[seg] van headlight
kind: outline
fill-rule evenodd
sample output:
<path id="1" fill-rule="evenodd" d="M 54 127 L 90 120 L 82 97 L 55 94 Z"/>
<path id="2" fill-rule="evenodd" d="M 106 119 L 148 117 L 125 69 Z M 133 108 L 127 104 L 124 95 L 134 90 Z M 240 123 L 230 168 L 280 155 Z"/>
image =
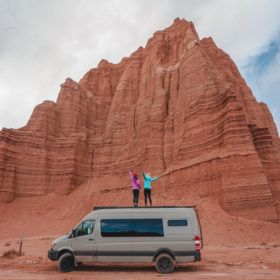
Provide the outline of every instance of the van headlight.
<path id="1" fill-rule="evenodd" d="M 55 241 L 52 242 L 52 247 L 56 245 L 58 243 Z"/>

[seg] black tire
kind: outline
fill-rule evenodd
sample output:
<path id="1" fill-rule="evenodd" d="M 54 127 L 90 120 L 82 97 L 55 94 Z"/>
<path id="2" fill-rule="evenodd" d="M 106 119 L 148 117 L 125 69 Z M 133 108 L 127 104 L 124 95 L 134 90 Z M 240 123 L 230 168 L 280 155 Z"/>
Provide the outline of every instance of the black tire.
<path id="1" fill-rule="evenodd" d="M 168 274 L 173 272 L 175 267 L 175 261 L 170 255 L 166 253 L 162 253 L 156 258 L 155 262 L 155 266 L 157 271 L 162 274 Z"/>
<path id="2" fill-rule="evenodd" d="M 75 263 L 73 255 L 70 253 L 64 253 L 59 257 L 58 264 L 58 268 L 59 268 L 61 272 L 68 272 L 73 271 L 75 267 Z"/>

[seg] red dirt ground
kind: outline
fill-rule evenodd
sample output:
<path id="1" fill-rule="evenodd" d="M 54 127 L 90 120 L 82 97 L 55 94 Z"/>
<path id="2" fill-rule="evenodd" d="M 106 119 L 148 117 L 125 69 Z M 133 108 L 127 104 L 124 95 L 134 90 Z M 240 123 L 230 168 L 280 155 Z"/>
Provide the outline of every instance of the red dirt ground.
<path id="1" fill-rule="evenodd" d="M 13 279 L 105 279 L 156 279 L 160 277 L 172 279 L 280 279 L 280 225 L 272 223 L 235 217 L 231 216 L 224 212 L 214 200 L 208 199 L 199 203 L 197 207 L 201 221 L 203 231 L 204 245 L 201 262 L 180 265 L 172 275 L 161 275 L 157 273 L 152 265 L 140 264 L 114 264 L 87 266 L 73 272 L 64 274 L 58 271 L 56 264 L 47 258 L 47 252 L 53 239 L 68 232 L 91 208 L 86 203 L 82 204 L 78 201 L 85 201 L 80 191 L 79 200 L 75 199 L 75 192 L 66 197 L 53 194 L 40 198 L 17 198 L 14 203 L 0 204 L 0 256 L 6 251 L 19 248 L 19 240 L 23 235 L 23 256 L 9 259 L 0 257 L 0 278 L 4 280 Z M 170 202 L 175 205 L 175 200 Z"/>
<path id="2" fill-rule="evenodd" d="M 179 265 L 174 273 L 170 275 L 164 275 L 158 274 L 152 265 L 142 264 L 113 264 L 86 266 L 78 269 L 73 272 L 65 274 L 59 272 L 56 264 L 47 258 L 46 253 L 50 246 L 51 241 L 55 236 L 35 237 L 24 239 L 23 244 L 24 255 L 11 259 L 0 258 L 0 279 L 6 280 L 15 279 L 32 279 L 36 280 L 51 279 L 82 279 L 141 279 L 145 278 L 150 279 L 158 279 L 159 277 L 171 279 L 271 279 L 280 280 L 280 243 L 260 244 L 249 244 L 245 246 L 240 244 L 224 244 L 206 245 L 202 251 L 203 260 L 198 263 L 194 263 Z M 16 239 L 0 240 L 0 254 L 12 248 L 18 248 L 20 242 Z M 9 246 L 5 246 L 8 242 Z"/>

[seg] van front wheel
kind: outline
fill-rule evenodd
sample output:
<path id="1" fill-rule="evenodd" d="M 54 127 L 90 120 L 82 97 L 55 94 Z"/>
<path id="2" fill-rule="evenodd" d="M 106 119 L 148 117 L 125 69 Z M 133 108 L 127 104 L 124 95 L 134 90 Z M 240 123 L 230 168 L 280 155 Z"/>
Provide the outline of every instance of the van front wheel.
<path id="1" fill-rule="evenodd" d="M 161 254 L 156 258 L 155 265 L 158 272 L 164 274 L 172 273 L 174 270 L 175 266 L 175 262 L 173 258 L 168 254 L 163 253 L 165 254 Z"/>
<path id="2" fill-rule="evenodd" d="M 59 268 L 61 272 L 69 272 L 74 270 L 75 264 L 73 255 L 70 253 L 65 253 L 61 255 L 58 261 L 58 268 Z"/>

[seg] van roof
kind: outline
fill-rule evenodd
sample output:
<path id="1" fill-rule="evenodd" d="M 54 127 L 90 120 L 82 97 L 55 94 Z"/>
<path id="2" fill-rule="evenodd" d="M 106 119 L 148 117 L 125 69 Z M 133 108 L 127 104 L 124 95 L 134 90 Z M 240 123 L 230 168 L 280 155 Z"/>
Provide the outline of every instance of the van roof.
<path id="1" fill-rule="evenodd" d="M 125 207 L 110 206 L 106 207 L 94 207 L 92 211 L 87 215 L 83 218 L 83 220 L 92 218 L 95 214 L 97 215 L 102 214 L 100 215 L 107 214 L 123 214 L 134 213 L 143 214 L 152 213 L 156 214 L 167 213 L 170 215 L 177 213 L 181 213 L 187 211 L 187 212 L 191 212 L 196 211 L 196 210 L 195 206 L 164 206 L 142 207 Z"/>
<path id="2" fill-rule="evenodd" d="M 110 206 L 103 206 L 105 207 L 101 206 L 93 207 L 94 212 L 95 211 L 97 210 L 112 209 L 136 209 L 134 210 L 141 209 L 159 209 L 164 208 L 162 209 L 169 208 L 195 208 L 194 204 L 193 206 L 160 206 L 144 207 L 126 207 Z"/>
<path id="3" fill-rule="evenodd" d="M 180 213 L 183 211 L 196 211 L 195 207 L 193 206 L 166 206 L 146 207 L 116 207 L 112 206 L 110 207 L 94 207 L 94 210 L 90 213 L 97 213 L 95 214 L 104 213 L 162 213 L 167 212 L 171 214 L 172 213 Z"/>

